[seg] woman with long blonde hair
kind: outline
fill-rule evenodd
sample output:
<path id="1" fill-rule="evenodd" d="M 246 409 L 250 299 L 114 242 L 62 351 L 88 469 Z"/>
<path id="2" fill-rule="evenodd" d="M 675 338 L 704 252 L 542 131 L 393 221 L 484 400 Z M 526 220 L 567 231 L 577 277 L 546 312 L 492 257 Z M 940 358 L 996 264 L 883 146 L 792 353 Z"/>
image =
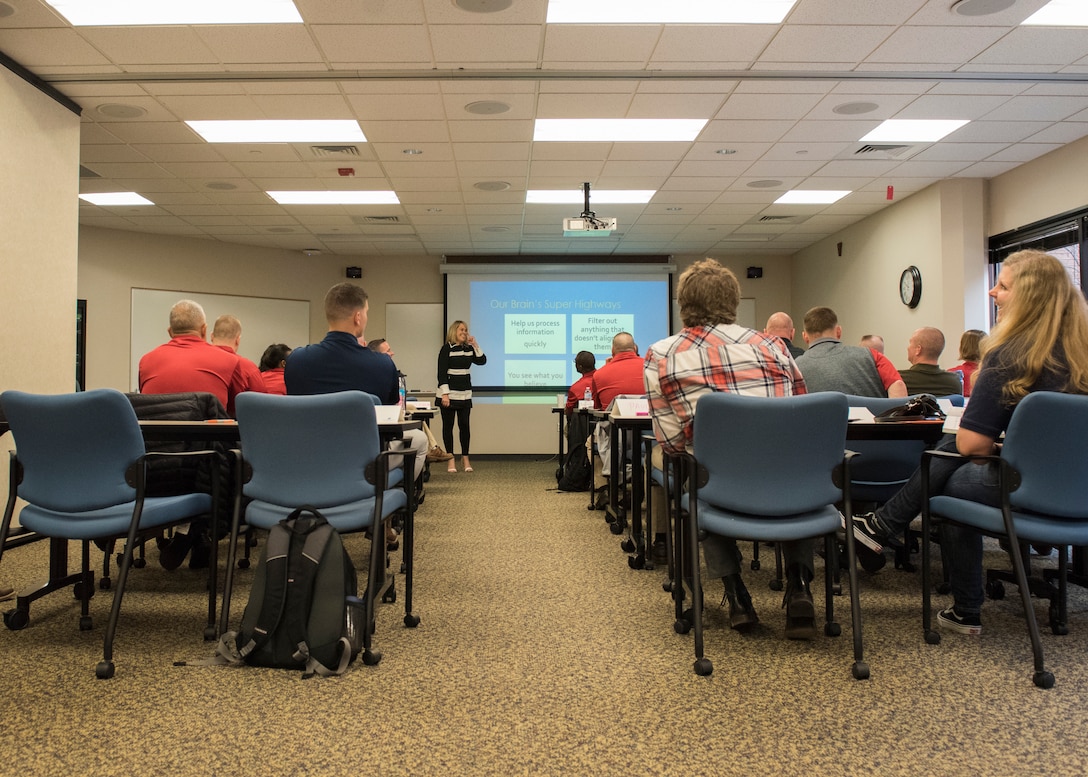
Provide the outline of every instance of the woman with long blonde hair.
<path id="1" fill-rule="evenodd" d="M 438 356 L 438 397 L 443 426 L 442 433 L 445 450 L 452 454 L 454 423 L 458 426 L 462 458 L 462 465 L 465 472 L 473 472 L 469 456 L 470 436 L 469 418 L 472 405 L 472 389 L 469 371 L 472 364 L 482 365 L 486 363 L 486 357 L 476 340 L 469 332 L 465 322 L 457 319 L 449 327 L 444 344 Z M 448 464 L 448 472 L 457 473 L 455 461 L 451 458 Z"/>
<path id="2" fill-rule="evenodd" d="M 939 449 L 956 451 L 965 457 L 990 455 L 1001 452 L 998 441 L 1007 428 L 1016 406 L 1027 394 L 1042 391 L 1088 395 L 1088 305 L 1059 260 L 1041 251 L 1025 249 L 1006 258 L 990 295 L 998 308 L 997 324 L 983 343 L 981 366 L 956 436 L 943 442 Z M 938 625 L 956 632 L 975 635 L 981 633 L 980 611 L 984 598 L 982 575 L 982 535 L 963 526 L 948 525 L 942 537 L 942 556 L 948 566 L 954 605 L 938 613 Z M 999 503 L 999 471 L 996 462 L 978 463 L 965 459 L 941 459 L 930 468 L 930 483 L 935 492 L 994 506 Z M 921 508 L 922 498 L 920 475 L 916 472 L 899 493 L 874 513 L 854 517 L 854 533 L 878 545 L 893 544 Z"/>

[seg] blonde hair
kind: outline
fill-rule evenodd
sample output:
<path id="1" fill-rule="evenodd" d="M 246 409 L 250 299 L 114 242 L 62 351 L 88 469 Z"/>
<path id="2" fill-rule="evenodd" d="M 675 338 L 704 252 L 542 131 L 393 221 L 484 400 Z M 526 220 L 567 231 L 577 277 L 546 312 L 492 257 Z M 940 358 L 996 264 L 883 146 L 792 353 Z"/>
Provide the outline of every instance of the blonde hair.
<path id="1" fill-rule="evenodd" d="M 467 324 L 461 320 L 456 320 L 452 322 L 447 331 L 446 338 L 446 343 L 451 345 L 456 344 L 456 334 L 457 330 L 461 325 L 465 325 L 467 330 Z"/>
<path id="2" fill-rule="evenodd" d="M 968 329 L 962 334 L 959 346 L 959 358 L 964 361 L 977 362 L 980 358 L 980 344 L 982 340 L 986 335 L 984 331 L 976 329 Z"/>
<path id="3" fill-rule="evenodd" d="M 1061 370 L 1061 365 L 1054 357 L 1055 347 L 1060 344 L 1068 371 L 1065 389 L 1072 393 L 1088 394 L 1088 306 L 1081 291 L 1074 287 L 1064 267 L 1056 258 L 1040 250 L 1023 250 L 1010 255 L 1003 263 L 1003 271 L 1009 271 L 1008 283 L 1011 293 L 1001 312 L 1001 318 L 981 346 L 982 367 L 986 366 L 991 355 L 1000 348 L 1001 366 L 1011 366 L 1017 373 L 1003 386 L 1002 395 L 1007 404 L 1014 405 L 1024 398 L 1045 370 Z"/>

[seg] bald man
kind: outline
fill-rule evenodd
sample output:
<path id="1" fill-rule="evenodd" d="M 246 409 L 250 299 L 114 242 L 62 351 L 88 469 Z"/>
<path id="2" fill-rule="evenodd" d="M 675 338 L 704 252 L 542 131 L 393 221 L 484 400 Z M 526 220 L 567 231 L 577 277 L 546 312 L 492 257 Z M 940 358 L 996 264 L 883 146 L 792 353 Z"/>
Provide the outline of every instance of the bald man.
<path id="1" fill-rule="evenodd" d="M 795 358 L 804 353 L 804 349 L 791 343 L 795 333 L 795 327 L 791 317 L 784 312 L 775 312 L 769 317 L 764 330 L 765 334 L 777 336 L 783 341 L 791 355 Z"/>
<path id="2" fill-rule="evenodd" d="M 909 394 L 929 393 L 938 396 L 955 395 L 963 393 L 961 374 L 942 370 L 939 366 L 939 359 L 945 347 L 945 338 L 941 330 L 934 327 L 922 327 L 914 332 L 909 339 L 907 349 L 907 357 L 912 367 L 900 373 Z"/>

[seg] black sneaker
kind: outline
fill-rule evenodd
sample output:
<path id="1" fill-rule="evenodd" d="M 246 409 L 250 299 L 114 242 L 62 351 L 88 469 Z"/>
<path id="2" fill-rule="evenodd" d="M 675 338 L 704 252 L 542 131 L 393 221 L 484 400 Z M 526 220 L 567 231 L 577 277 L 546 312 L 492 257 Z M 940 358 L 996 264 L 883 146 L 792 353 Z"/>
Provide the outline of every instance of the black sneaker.
<path id="1" fill-rule="evenodd" d="M 883 549 L 883 533 L 875 522 L 875 514 L 871 512 L 852 517 L 853 531 L 854 538 L 864 546 L 877 553 L 881 553 Z M 840 522 L 845 530 L 845 517 L 840 513 Z"/>
<path id="2" fill-rule="evenodd" d="M 963 615 L 959 614 L 953 606 L 939 612 L 937 619 L 939 626 L 967 635 L 981 635 L 980 615 L 976 613 Z"/>

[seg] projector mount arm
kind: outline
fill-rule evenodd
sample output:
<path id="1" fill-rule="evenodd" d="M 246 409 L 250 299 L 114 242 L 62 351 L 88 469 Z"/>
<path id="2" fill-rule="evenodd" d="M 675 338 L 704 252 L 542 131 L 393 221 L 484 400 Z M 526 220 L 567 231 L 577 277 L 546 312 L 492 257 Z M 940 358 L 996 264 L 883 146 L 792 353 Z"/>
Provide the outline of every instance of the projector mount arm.
<path id="1" fill-rule="evenodd" d="M 601 229 L 607 228 L 607 223 L 597 218 L 594 212 L 590 210 L 590 182 L 583 182 L 584 200 L 584 210 L 580 215 L 596 228 Z"/>

